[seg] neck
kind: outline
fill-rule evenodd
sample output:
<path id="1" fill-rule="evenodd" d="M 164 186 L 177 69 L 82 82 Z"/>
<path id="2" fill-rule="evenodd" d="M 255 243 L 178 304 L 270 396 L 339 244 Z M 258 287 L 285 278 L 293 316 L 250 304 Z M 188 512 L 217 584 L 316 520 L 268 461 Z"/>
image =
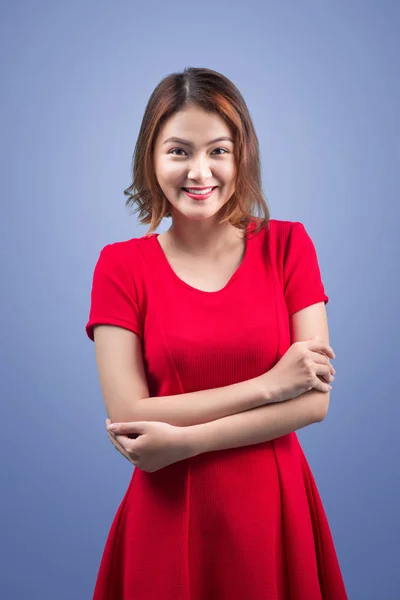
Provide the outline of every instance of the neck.
<path id="1" fill-rule="evenodd" d="M 167 233 L 170 243 L 178 250 L 194 257 L 210 258 L 210 260 L 215 259 L 230 250 L 243 244 L 244 232 L 231 225 L 230 223 L 216 224 L 211 224 L 207 221 L 198 221 L 185 219 L 185 223 L 174 220 Z"/>

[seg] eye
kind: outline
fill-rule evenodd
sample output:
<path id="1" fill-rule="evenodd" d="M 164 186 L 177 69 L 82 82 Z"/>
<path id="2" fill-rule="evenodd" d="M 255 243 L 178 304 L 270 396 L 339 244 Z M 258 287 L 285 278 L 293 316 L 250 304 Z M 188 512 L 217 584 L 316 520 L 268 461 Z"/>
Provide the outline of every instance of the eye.
<path id="1" fill-rule="evenodd" d="M 169 154 L 174 154 L 175 151 L 183 151 L 183 149 L 181 148 L 176 148 L 171 150 L 170 149 Z"/>
<path id="2" fill-rule="evenodd" d="M 176 156 L 182 156 L 178 154 L 174 154 L 174 152 L 178 151 L 181 151 L 186 152 L 181 148 L 175 148 L 171 150 L 170 149 L 169 154 L 172 154 Z M 224 154 L 226 153 L 230 152 L 229 151 L 223 148 L 217 148 L 212 152 L 214 152 L 217 150 L 222 150 Z M 219 154 L 217 155 L 222 156 L 223 154 Z"/>
<path id="3" fill-rule="evenodd" d="M 214 150 L 223 150 L 224 153 L 228 153 L 228 150 L 227 150 L 223 148 L 218 148 Z"/>

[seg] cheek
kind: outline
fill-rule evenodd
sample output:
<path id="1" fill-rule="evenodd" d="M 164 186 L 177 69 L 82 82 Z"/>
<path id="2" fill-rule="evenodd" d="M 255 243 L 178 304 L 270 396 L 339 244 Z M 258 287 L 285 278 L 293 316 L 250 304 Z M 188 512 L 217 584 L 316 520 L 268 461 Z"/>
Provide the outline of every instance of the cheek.
<path id="1" fill-rule="evenodd" d="M 177 163 L 165 162 L 160 162 L 158 166 L 157 173 L 158 179 L 164 181 L 168 185 L 173 185 L 181 180 L 183 168 Z"/>
<path id="2" fill-rule="evenodd" d="M 226 158 L 225 160 L 219 162 L 215 165 L 214 170 L 216 174 L 220 174 L 223 178 L 227 180 L 227 181 L 231 179 L 235 176 L 236 168 L 234 157 L 233 156 L 229 158 L 231 159 Z"/>

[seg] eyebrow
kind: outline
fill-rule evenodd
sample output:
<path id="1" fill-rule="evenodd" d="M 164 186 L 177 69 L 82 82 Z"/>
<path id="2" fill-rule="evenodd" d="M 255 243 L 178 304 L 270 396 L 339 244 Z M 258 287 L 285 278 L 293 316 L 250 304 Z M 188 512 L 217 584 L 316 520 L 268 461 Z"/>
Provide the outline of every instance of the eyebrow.
<path id="1" fill-rule="evenodd" d="M 194 144 L 186 140 L 184 140 L 180 138 L 175 137 L 171 137 L 169 138 L 163 142 L 163 145 L 169 142 L 173 142 L 182 144 L 187 145 L 193 147 Z M 210 141 L 207 145 L 210 145 L 217 142 L 222 141 L 229 141 L 233 143 L 234 143 L 234 140 L 230 137 L 226 136 L 222 136 Z"/>

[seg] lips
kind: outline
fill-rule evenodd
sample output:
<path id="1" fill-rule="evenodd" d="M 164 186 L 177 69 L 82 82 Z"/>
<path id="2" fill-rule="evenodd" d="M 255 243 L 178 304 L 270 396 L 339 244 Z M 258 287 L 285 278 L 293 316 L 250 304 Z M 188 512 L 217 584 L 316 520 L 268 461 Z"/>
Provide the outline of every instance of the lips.
<path id="1" fill-rule="evenodd" d="M 194 187 L 186 187 L 188 188 L 183 187 L 180 189 L 186 190 L 184 191 L 189 191 L 190 189 L 195 190 L 201 191 L 207 189 L 211 188 L 212 190 L 219 186 L 207 186 L 205 187 L 200 187 L 202 188 Z"/>

